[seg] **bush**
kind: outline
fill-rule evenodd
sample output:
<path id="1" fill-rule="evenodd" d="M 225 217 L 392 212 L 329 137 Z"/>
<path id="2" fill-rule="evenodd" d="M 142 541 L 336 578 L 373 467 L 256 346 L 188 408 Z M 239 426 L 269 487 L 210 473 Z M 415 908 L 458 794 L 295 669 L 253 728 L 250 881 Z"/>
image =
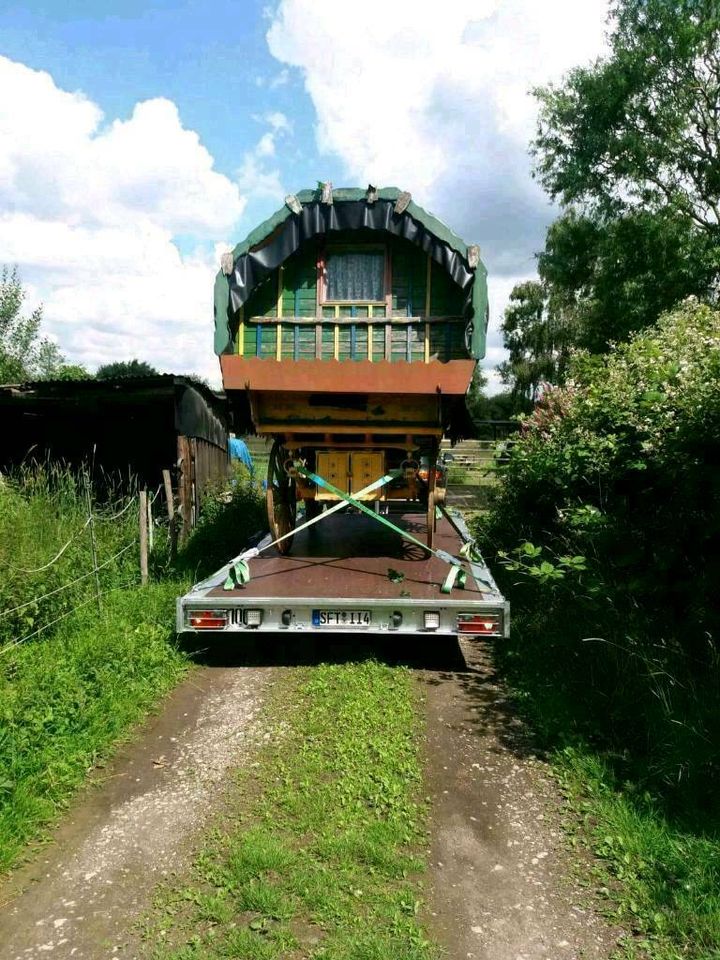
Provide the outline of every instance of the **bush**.
<path id="1" fill-rule="evenodd" d="M 181 571 L 197 580 L 214 572 L 244 548 L 252 536 L 267 528 L 265 501 L 260 491 L 252 482 L 237 480 L 230 491 L 220 489 L 207 495 L 204 499 L 198 524 L 178 558 L 177 564 Z"/>
<path id="2" fill-rule="evenodd" d="M 660 786 L 665 793 L 711 801 L 720 770 L 720 719 L 715 705 L 720 674 L 717 642 L 720 612 L 713 599 L 720 573 L 720 312 L 691 300 L 605 357 L 575 356 L 566 388 L 548 389 L 534 413 L 526 419 L 507 466 L 490 517 L 480 521 L 479 536 L 486 550 L 499 549 L 507 570 L 503 578 L 515 606 L 516 641 L 507 649 L 506 666 L 529 677 L 535 663 L 534 697 L 552 696 L 556 702 L 553 736 L 571 737 L 579 731 L 616 749 L 619 768 Z"/>

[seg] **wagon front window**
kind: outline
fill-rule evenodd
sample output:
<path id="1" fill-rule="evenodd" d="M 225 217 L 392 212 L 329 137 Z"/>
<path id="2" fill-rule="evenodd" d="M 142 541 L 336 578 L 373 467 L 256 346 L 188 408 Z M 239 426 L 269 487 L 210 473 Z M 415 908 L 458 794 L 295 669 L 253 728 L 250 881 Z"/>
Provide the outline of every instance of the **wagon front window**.
<path id="1" fill-rule="evenodd" d="M 327 256 L 325 267 L 325 302 L 334 302 L 369 303 L 383 301 L 385 290 L 385 253 L 381 249 L 371 251 L 356 251 L 330 252 Z"/>

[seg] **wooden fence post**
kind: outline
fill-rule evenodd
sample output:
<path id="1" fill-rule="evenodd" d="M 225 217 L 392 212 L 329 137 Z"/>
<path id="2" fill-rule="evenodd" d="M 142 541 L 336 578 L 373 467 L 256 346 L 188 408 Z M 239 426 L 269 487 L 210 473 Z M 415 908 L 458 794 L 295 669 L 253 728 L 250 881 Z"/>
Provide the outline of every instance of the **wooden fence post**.
<path id="1" fill-rule="evenodd" d="M 170 471 L 165 468 L 162 472 L 165 494 L 169 524 L 169 541 L 170 559 L 174 561 L 177 551 L 177 521 L 174 504 L 174 496 Z"/>
<path id="2" fill-rule="evenodd" d="M 88 524 L 90 529 L 91 551 L 95 583 L 96 600 L 99 613 L 102 610 L 100 585 L 97 558 L 97 548 L 92 501 L 89 476 L 86 473 L 84 477 L 85 485 L 85 489 L 88 512 Z"/>
<path id="3" fill-rule="evenodd" d="M 140 501 L 139 506 L 140 540 L 140 561 L 141 581 L 142 585 L 146 585 L 148 581 L 148 508 L 147 489 L 142 489 L 139 494 Z"/>
<path id="4" fill-rule="evenodd" d="M 182 526 L 180 539 L 184 542 L 190 534 L 192 527 L 193 492 L 192 487 L 192 458 L 189 438 L 182 436 L 178 436 L 178 463 L 180 471 L 178 490 L 179 495 L 181 520 Z"/>

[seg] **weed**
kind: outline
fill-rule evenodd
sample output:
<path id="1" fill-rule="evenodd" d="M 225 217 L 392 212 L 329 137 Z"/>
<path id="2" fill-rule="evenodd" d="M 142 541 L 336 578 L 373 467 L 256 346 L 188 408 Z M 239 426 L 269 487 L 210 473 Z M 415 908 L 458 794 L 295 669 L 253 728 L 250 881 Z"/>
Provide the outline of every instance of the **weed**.
<path id="1" fill-rule="evenodd" d="M 172 582 L 107 595 L 102 614 L 78 612 L 62 622 L 55 633 L 39 642 L 25 644 L 0 654 L 0 872 L 10 867 L 26 844 L 54 819 L 92 766 L 108 754 L 112 746 L 185 672 L 185 659 L 171 641 L 173 601 L 182 585 Z"/>
<path id="2" fill-rule="evenodd" d="M 417 918 L 421 904 L 419 880 L 424 865 L 418 849 L 426 841 L 425 808 L 419 798 L 421 785 L 417 714 L 410 673 L 369 662 L 317 667 L 312 673 L 296 671 L 279 686 L 273 711 L 282 709 L 286 730 L 283 740 L 265 752 L 255 773 L 262 789 L 250 801 L 242 788 L 235 799 L 240 825 L 225 833 L 216 833 L 196 863 L 196 889 L 191 898 L 197 907 L 178 920 L 172 935 L 180 942 L 208 915 L 207 903 L 232 903 L 232 920 L 221 909 L 213 911 L 214 923 L 204 928 L 192 950 L 165 948 L 154 955 L 175 960 L 233 956 L 272 960 L 295 950 L 322 960 L 429 960 L 436 955 Z"/>

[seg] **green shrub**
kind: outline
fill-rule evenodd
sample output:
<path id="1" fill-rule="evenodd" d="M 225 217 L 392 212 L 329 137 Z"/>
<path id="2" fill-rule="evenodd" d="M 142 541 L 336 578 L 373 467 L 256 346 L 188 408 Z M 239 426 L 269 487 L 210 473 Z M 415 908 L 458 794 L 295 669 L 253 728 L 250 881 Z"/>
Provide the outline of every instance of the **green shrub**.
<path id="1" fill-rule="evenodd" d="M 230 490 L 220 489 L 207 495 L 203 501 L 199 522 L 178 558 L 177 565 L 181 571 L 196 580 L 213 573 L 244 548 L 252 536 L 268 527 L 264 499 L 259 489 L 254 483 L 237 479 Z"/>
<path id="2" fill-rule="evenodd" d="M 549 390 L 524 426 L 511 455 L 490 516 L 480 521 L 478 533 L 488 553 L 499 550 L 507 568 L 503 578 L 515 608 L 515 638 L 505 651 L 506 669 L 533 679 L 527 688 L 533 699 L 554 698 L 550 735 L 570 738 L 579 732 L 615 749 L 618 768 L 684 800 L 712 802 L 720 771 L 720 715 L 716 707 L 720 673 L 717 643 L 720 613 L 716 598 L 720 562 L 720 311 L 690 301 L 605 357 L 575 356 L 567 387 Z"/>

